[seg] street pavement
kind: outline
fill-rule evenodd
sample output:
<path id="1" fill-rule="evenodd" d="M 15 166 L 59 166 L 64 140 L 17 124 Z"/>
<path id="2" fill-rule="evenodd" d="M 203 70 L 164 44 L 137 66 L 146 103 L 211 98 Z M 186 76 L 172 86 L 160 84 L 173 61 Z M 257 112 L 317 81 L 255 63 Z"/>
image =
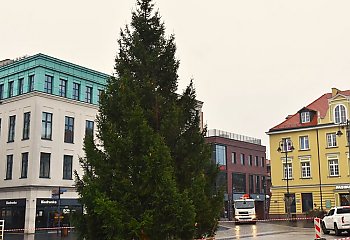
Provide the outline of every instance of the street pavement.
<path id="1" fill-rule="evenodd" d="M 267 240 L 279 239 L 288 240 L 315 240 L 315 234 L 314 229 L 310 223 L 306 224 L 307 225 L 287 222 L 258 222 L 256 225 L 250 224 L 235 225 L 234 223 L 221 223 L 216 235 L 215 240 L 233 240 L 237 239 L 252 240 L 262 239 Z M 333 231 L 330 235 L 323 235 L 324 238 L 328 240 L 338 239 L 350 237 L 347 233 L 343 233 L 342 236 L 335 236 Z M 299 227 L 303 225 L 307 227 Z"/>
<path id="2" fill-rule="evenodd" d="M 232 222 L 221 222 L 215 237 L 216 240 L 236 240 L 240 239 L 249 240 L 258 240 L 256 239 L 271 240 L 279 239 L 288 240 L 315 240 L 315 234 L 312 222 L 284 222 L 259 222 L 255 225 L 249 224 L 236 225 Z M 54 231 L 52 232 L 41 232 L 34 234 L 28 235 L 17 233 L 9 233 L 5 234 L 4 240 L 76 240 L 77 236 L 74 232 L 70 232 L 67 237 L 62 237 Z M 330 235 L 324 235 L 323 237 L 328 240 L 338 239 L 350 237 L 350 234 L 345 233 L 341 236 L 335 236 L 333 231 Z"/>

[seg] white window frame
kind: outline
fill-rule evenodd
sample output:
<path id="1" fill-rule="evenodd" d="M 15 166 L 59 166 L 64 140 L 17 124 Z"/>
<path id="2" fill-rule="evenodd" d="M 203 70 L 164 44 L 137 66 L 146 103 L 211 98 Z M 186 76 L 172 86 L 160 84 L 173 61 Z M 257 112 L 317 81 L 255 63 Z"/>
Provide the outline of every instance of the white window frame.
<path id="1" fill-rule="evenodd" d="M 291 149 L 292 143 L 290 138 L 283 138 L 282 141 L 282 152 L 284 152 L 288 151 L 288 152 L 292 151 Z"/>
<path id="2" fill-rule="evenodd" d="M 334 109 L 334 123 L 338 124 L 346 122 L 347 116 L 347 111 L 346 107 L 342 104 L 338 104 L 340 105 L 336 105 Z"/>
<path id="3" fill-rule="evenodd" d="M 286 174 L 288 170 L 288 180 L 291 180 L 293 177 L 293 172 L 292 159 L 288 157 L 286 162 L 286 158 L 282 158 L 281 161 L 282 159 L 282 163 L 283 179 L 286 180 L 287 178 L 287 174 Z"/>
<path id="4" fill-rule="evenodd" d="M 301 157 L 300 160 L 300 166 L 301 174 L 301 178 L 311 178 L 311 164 L 310 157 Z"/>
<path id="5" fill-rule="evenodd" d="M 337 136 L 336 133 L 327 133 L 326 136 L 327 143 L 327 147 L 337 147 L 337 138 L 336 140 Z"/>
<path id="6" fill-rule="evenodd" d="M 339 158 L 336 156 L 331 156 L 333 157 L 328 157 L 328 164 L 329 176 L 339 176 Z"/>
<path id="7" fill-rule="evenodd" d="M 301 112 L 301 123 L 306 123 L 310 122 L 310 112 Z"/>
<path id="8" fill-rule="evenodd" d="M 300 136 L 299 139 L 299 146 L 300 150 L 309 150 L 309 140 L 308 136 Z"/>

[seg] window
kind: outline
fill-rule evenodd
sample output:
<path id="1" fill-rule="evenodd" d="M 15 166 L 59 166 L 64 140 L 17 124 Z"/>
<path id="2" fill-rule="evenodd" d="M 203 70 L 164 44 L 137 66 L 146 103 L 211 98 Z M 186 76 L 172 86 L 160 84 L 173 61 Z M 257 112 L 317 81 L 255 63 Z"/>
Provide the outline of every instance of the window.
<path id="1" fill-rule="evenodd" d="M 329 162 L 329 176 L 339 176 L 339 172 L 338 159 L 329 159 L 328 164 Z"/>
<path id="2" fill-rule="evenodd" d="M 23 94 L 24 80 L 24 78 L 20 78 L 19 80 L 18 78 L 18 95 L 19 95 Z"/>
<path id="3" fill-rule="evenodd" d="M 90 103 L 92 103 L 92 87 L 88 86 L 86 88 L 85 102 Z"/>
<path id="4" fill-rule="evenodd" d="M 309 141 L 308 136 L 300 136 L 299 138 L 300 150 L 308 150 L 309 148 Z"/>
<path id="5" fill-rule="evenodd" d="M 51 140 L 52 138 L 52 113 L 43 112 L 42 115 L 42 131 L 41 138 L 44 139 Z"/>
<path id="6" fill-rule="evenodd" d="M 301 159 L 301 177 L 304 178 L 310 178 L 311 176 L 311 170 L 310 163 L 310 159 Z"/>
<path id="7" fill-rule="evenodd" d="M 78 83 L 73 83 L 73 93 L 72 98 L 75 100 L 80 100 L 80 84 Z"/>
<path id="8" fill-rule="evenodd" d="M 233 172 L 232 175 L 232 188 L 234 193 L 246 193 L 246 174 L 242 173 L 237 173 Z"/>
<path id="9" fill-rule="evenodd" d="M 101 97 L 104 91 L 105 90 L 99 89 L 98 90 L 98 102 L 100 102 Z"/>
<path id="10" fill-rule="evenodd" d="M 282 141 L 282 152 L 291 151 L 294 149 L 292 145 L 291 139 L 289 138 L 283 138 Z"/>
<path id="11" fill-rule="evenodd" d="M 93 136 L 94 130 L 94 121 L 86 120 L 85 134 L 86 136 L 88 135 Z"/>
<path id="12" fill-rule="evenodd" d="M 255 166 L 259 166 L 259 157 L 257 155 L 255 158 Z"/>
<path id="13" fill-rule="evenodd" d="M 327 146 L 330 147 L 336 147 L 337 145 L 336 136 L 337 138 L 336 133 L 328 133 L 326 134 L 327 140 Z"/>
<path id="14" fill-rule="evenodd" d="M 21 178 L 27 178 L 28 168 L 28 152 L 24 152 L 26 153 L 22 153 L 22 157 L 21 172 Z"/>
<path id="15" fill-rule="evenodd" d="M 226 166 L 226 146 L 220 145 L 215 145 L 215 157 L 216 163 L 220 166 Z"/>
<path id="16" fill-rule="evenodd" d="M 14 83 L 15 82 L 12 81 L 8 82 L 8 96 L 9 98 L 13 96 L 13 93 Z"/>
<path id="17" fill-rule="evenodd" d="M 265 158 L 263 157 L 261 157 L 261 166 L 264 167 L 265 165 Z"/>
<path id="18" fill-rule="evenodd" d="M 44 92 L 52 94 L 53 80 L 53 76 L 46 75 L 45 77 Z"/>
<path id="19" fill-rule="evenodd" d="M 74 118 L 72 117 L 67 117 L 66 115 L 65 120 L 65 124 L 64 141 L 66 143 L 73 143 L 74 141 Z"/>
<path id="20" fill-rule="evenodd" d="M 26 112 L 25 114 L 24 112 L 24 116 L 23 131 L 23 137 L 22 135 L 23 140 L 28 139 L 29 139 L 30 131 L 30 112 Z"/>
<path id="21" fill-rule="evenodd" d="M 72 179 L 72 168 L 73 156 L 68 155 L 64 155 L 63 164 L 63 179 L 73 180 Z"/>
<path id="22" fill-rule="evenodd" d="M 59 96 L 64 97 L 66 97 L 67 89 L 67 80 L 61 79 L 60 78 L 59 92 Z"/>
<path id="23" fill-rule="evenodd" d="M 336 124 L 337 122 L 337 124 L 346 122 L 346 110 L 344 105 L 337 105 L 334 110 L 334 120 Z"/>
<path id="24" fill-rule="evenodd" d="M 313 200 L 312 193 L 301 193 L 302 203 L 302 212 L 305 213 L 313 209 L 314 205 L 313 207 Z"/>
<path id="25" fill-rule="evenodd" d="M 249 159 L 248 163 L 251 167 L 253 164 L 253 159 L 252 155 L 249 155 Z"/>
<path id="26" fill-rule="evenodd" d="M 249 193 L 254 193 L 254 175 L 249 175 Z"/>
<path id="27" fill-rule="evenodd" d="M 9 118 L 9 122 L 8 137 L 8 142 L 13 142 L 15 138 L 15 128 L 16 116 L 14 115 L 15 116 L 10 116 Z"/>
<path id="28" fill-rule="evenodd" d="M 49 153 L 45 153 L 41 152 L 40 159 L 40 168 L 39 177 L 42 178 L 49 178 L 50 176 L 50 160 L 51 154 Z"/>
<path id="29" fill-rule="evenodd" d="M 245 165 L 245 155 L 241 153 L 240 156 L 241 165 Z"/>
<path id="30" fill-rule="evenodd" d="M 4 179 L 8 180 L 12 179 L 12 175 L 13 163 L 13 155 L 7 155 L 6 173 L 6 178 Z"/>
<path id="31" fill-rule="evenodd" d="M 287 163 L 289 162 L 283 164 L 284 166 L 284 179 L 292 179 L 292 163 Z"/>
<path id="32" fill-rule="evenodd" d="M 232 160 L 232 163 L 235 164 L 236 164 L 237 160 L 236 159 L 236 152 L 232 152 L 231 156 Z"/>
<path id="33" fill-rule="evenodd" d="M 303 112 L 299 113 L 301 114 L 301 123 L 305 123 L 310 122 L 310 112 Z"/>
<path id="34" fill-rule="evenodd" d="M 4 99 L 4 84 L 0 84 L 0 100 Z"/>
<path id="35" fill-rule="evenodd" d="M 261 190 L 260 185 L 260 176 L 255 176 L 255 181 L 256 179 L 255 186 L 255 193 L 260 193 Z"/>
<path id="36" fill-rule="evenodd" d="M 28 79 L 28 92 L 30 92 L 34 91 L 34 75 L 30 75 Z"/>

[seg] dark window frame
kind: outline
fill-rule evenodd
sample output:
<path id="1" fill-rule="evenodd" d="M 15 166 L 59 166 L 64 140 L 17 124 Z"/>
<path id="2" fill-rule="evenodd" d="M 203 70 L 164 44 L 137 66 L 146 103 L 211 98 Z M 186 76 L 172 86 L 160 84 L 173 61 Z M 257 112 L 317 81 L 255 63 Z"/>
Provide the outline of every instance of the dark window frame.
<path id="1" fill-rule="evenodd" d="M 18 95 L 20 95 L 24 93 L 24 78 L 19 78 L 18 81 Z"/>
<path id="2" fill-rule="evenodd" d="M 13 116 L 9 116 L 8 134 L 8 142 L 14 142 L 15 138 L 15 134 L 16 120 L 16 115 L 11 115 Z"/>
<path id="3" fill-rule="evenodd" d="M 63 97 L 67 97 L 67 85 L 68 81 L 64 79 L 60 79 L 59 92 L 59 96 Z"/>
<path id="4" fill-rule="evenodd" d="M 14 89 L 14 81 L 9 81 L 8 84 L 8 98 L 10 98 L 14 96 L 14 91 L 13 93 Z"/>
<path id="5" fill-rule="evenodd" d="M 50 165 L 51 153 L 47 153 L 41 152 L 40 155 L 40 163 L 39 178 L 50 178 Z"/>
<path id="6" fill-rule="evenodd" d="M 9 154 L 11 155 L 7 155 L 6 164 L 6 173 L 5 180 L 10 180 L 12 179 L 13 165 L 13 154 Z"/>
<path id="7" fill-rule="evenodd" d="M 48 140 L 52 140 L 52 134 L 53 118 L 53 114 L 48 112 L 42 112 L 42 126 L 41 139 Z M 47 117 L 50 116 L 50 118 Z"/>
<path id="8" fill-rule="evenodd" d="M 36 75 L 32 74 L 34 75 L 29 75 L 28 78 L 28 92 L 30 92 L 34 91 L 34 76 Z"/>
<path id="9" fill-rule="evenodd" d="M 73 172 L 73 156 L 71 155 L 64 155 L 63 160 L 63 179 L 68 180 L 72 180 Z"/>
<path id="10" fill-rule="evenodd" d="M 73 90 L 72 97 L 74 100 L 78 100 L 79 102 L 80 98 L 80 92 L 81 84 L 74 82 L 73 83 Z"/>
<path id="11" fill-rule="evenodd" d="M 30 136 L 30 122 L 31 112 L 25 112 L 23 116 L 23 125 L 22 140 L 28 140 Z"/>
<path id="12" fill-rule="evenodd" d="M 44 92 L 51 94 L 53 93 L 53 81 L 54 81 L 53 79 L 54 77 L 50 75 L 45 75 L 44 90 Z"/>
<path id="13" fill-rule="evenodd" d="M 74 143 L 74 117 L 65 116 L 65 125 L 64 138 L 64 142 L 67 143 Z"/>
<path id="14" fill-rule="evenodd" d="M 22 153 L 21 172 L 21 178 L 27 178 L 28 176 L 28 169 L 29 157 L 29 153 L 27 152 L 26 152 Z"/>
<path id="15" fill-rule="evenodd" d="M 85 98 L 85 102 L 88 103 L 92 103 L 93 93 L 93 87 L 91 86 L 86 86 Z"/>

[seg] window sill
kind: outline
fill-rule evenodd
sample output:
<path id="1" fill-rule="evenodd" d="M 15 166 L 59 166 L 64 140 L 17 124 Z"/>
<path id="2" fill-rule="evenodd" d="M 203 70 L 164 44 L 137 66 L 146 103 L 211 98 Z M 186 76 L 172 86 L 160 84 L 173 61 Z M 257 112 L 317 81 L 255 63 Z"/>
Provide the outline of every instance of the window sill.
<path id="1" fill-rule="evenodd" d="M 49 177 L 43 177 L 39 176 L 40 179 L 52 179 Z"/>
<path id="2" fill-rule="evenodd" d="M 7 143 L 13 143 L 15 141 L 13 140 L 11 141 L 7 141 Z"/>
<path id="3" fill-rule="evenodd" d="M 27 179 L 27 177 L 21 177 L 18 179 Z"/>
<path id="4" fill-rule="evenodd" d="M 12 180 L 12 178 L 6 178 L 3 180 Z"/>
<path id="5" fill-rule="evenodd" d="M 299 179 L 312 179 L 312 177 L 302 177 Z"/>
<path id="6" fill-rule="evenodd" d="M 73 142 L 65 142 L 63 143 L 74 144 L 74 142 Z"/>
<path id="7" fill-rule="evenodd" d="M 306 149 L 299 149 L 300 152 L 309 151 L 310 151 L 310 148 Z"/>
<path id="8" fill-rule="evenodd" d="M 326 176 L 329 178 L 340 178 L 341 176 L 342 175 L 339 175 L 335 176 Z"/>
<path id="9" fill-rule="evenodd" d="M 22 141 L 25 141 L 30 139 L 28 138 L 24 138 L 26 139 L 22 139 Z"/>
<path id="10" fill-rule="evenodd" d="M 294 178 L 290 178 L 286 179 L 288 178 L 284 178 L 281 180 L 289 180 L 287 181 L 292 180 L 294 180 Z"/>
<path id="11" fill-rule="evenodd" d="M 338 146 L 327 146 L 326 149 L 329 149 L 338 148 Z"/>
<path id="12" fill-rule="evenodd" d="M 41 138 L 41 140 L 45 140 L 52 141 L 52 139 L 46 138 Z"/>
<path id="13" fill-rule="evenodd" d="M 73 178 L 68 179 L 70 178 L 63 178 L 63 180 L 73 180 Z"/>

